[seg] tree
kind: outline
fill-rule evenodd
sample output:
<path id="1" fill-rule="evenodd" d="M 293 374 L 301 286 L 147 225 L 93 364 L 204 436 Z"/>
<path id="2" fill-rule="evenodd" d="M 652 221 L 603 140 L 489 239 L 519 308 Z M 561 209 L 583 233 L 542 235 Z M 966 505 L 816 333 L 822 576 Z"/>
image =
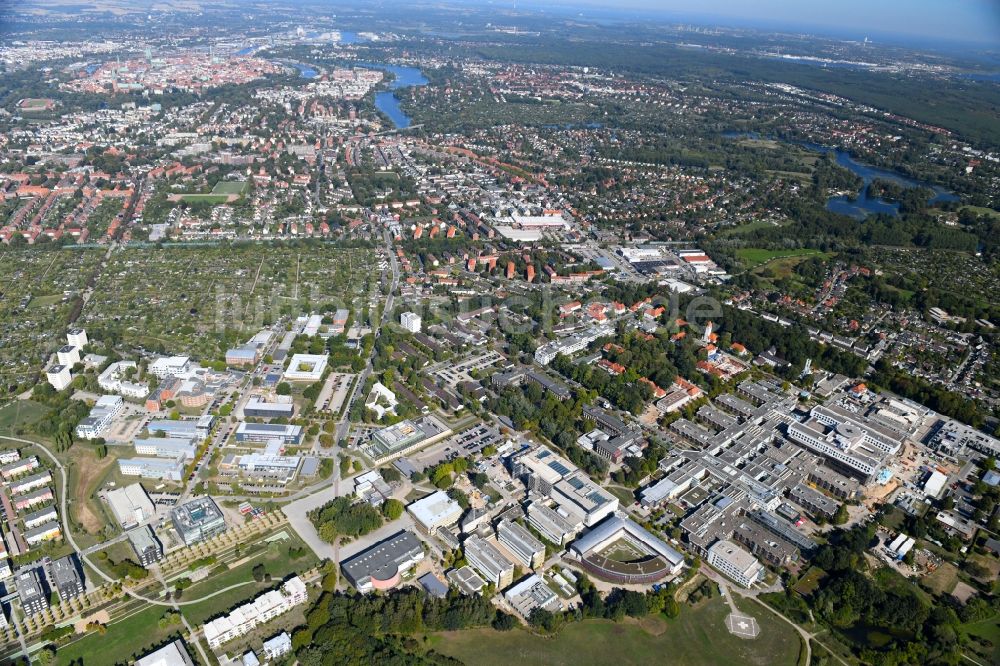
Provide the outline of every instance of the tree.
<path id="1" fill-rule="evenodd" d="M 498 610 L 495 618 L 491 624 L 492 628 L 497 631 L 509 631 L 513 629 L 517 626 L 517 620 L 515 616 Z"/>
<path id="2" fill-rule="evenodd" d="M 255 581 L 259 583 L 263 581 L 267 572 L 265 566 L 261 563 L 259 563 L 253 567 L 252 571 L 252 575 Z"/>
<path id="3" fill-rule="evenodd" d="M 835 525 L 844 525 L 849 520 L 849 516 L 846 503 L 842 503 L 838 508 L 832 519 L 832 523 Z"/>
<path id="4" fill-rule="evenodd" d="M 286 396 L 291 395 L 292 392 L 290 384 L 287 382 L 280 382 L 276 388 L 276 392 L 278 395 L 282 395 Z"/>
<path id="5" fill-rule="evenodd" d="M 383 503 L 381 510 L 382 510 L 382 514 L 387 520 L 392 521 L 401 517 L 404 510 L 404 506 L 402 502 L 396 499 L 390 498 Z"/>

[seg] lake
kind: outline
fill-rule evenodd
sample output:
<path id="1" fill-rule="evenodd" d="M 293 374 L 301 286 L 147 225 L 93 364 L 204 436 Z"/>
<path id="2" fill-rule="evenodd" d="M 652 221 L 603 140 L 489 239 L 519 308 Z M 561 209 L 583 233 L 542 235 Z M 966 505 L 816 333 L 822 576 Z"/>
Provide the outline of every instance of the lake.
<path id="1" fill-rule="evenodd" d="M 376 108 L 387 116 L 397 129 L 405 129 L 411 125 L 411 119 L 401 108 L 399 99 L 394 92 L 405 87 L 422 86 L 427 85 L 429 81 L 425 78 L 419 69 L 414 67 L 375 63 L 354 63 L 359 67 L 388 71 L 394 76 L 394 80 L 389 84 L 389 89 L 376 93 L 375 102 Z"/>
<path id="2" fill-rule="evenodd" d="M 907 188 L 916 187 L 924 187 L 932 190 L 933 194 L 927 202 L 933 204 L 951 201 L 958 201 L 958 197 L 942 187 L 914 180 L 896 172 L 868 165 L 855 160 L 848 152 L 809 142 L 795 142 L 796 144 L 814 152 L 833 153 L 837 164 L 849 170 L 862 179 L 863 183 L 859 191 L 853 198 L 845 195 L 829 197 L 826 207 L 829 211 L 859 219 L 866 217 L 870 214 L 880 214 L 897 215 L 899 211 L 899 204 L 869 195 L 869 186 L 873 180 L 878 179 L 892 182 Z M 724 138 L 739 138 L 762 139 L 761 135 L 755 132 L 723 132 Z"/>

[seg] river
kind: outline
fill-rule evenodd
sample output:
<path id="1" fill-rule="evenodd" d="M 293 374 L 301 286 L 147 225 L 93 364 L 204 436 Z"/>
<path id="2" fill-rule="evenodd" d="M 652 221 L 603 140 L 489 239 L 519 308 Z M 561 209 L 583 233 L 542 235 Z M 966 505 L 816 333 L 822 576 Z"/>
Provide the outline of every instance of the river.
<path id="1" fill-rule="evenodd" d="M 425 78 L 419 69 L 414 67 L 377 63 L 354 63 L 359 67 L 388 71 L 394 76 L 394 80 L 389 84 L 389 89 L 376 93 L 375 100 L 376 108 L 388 117 L 397 129 L 405 129 L 411 125 L 411 119 L 401 108 L 399 99 L 394 92 L 405 87 L 422 86 L 427 85 L 429 81 Z"/>
<path id="2" fill-rule="evenodd" d="M 916 187 L 924 187 L 932 190 L 933 194 L 927 202 L 933 204 L 959 200 L 956 195 L 939 186 L 917 181 L 893 171 L 868 165 L 855 160 L 848 152 L 809 142 L 794 142 L 798 145 L 812 151 L 824 153 L 833 153 L 837 164 L 849 170 L 862 179 L 863 183 L 855 197 L 844 195 L 830 197 L 827 201 L 826 208 L 832 212 L 860 219 L 864 218 L 871 214 L 880 214 L 897 215 L 899 211 L 899 204 L 869 195 L 869 186 L 873 180 L 879 179 L 893 182 L 907 188 Z M 723 132 L 724 138 L 741 138 L 762 139 L 757 132 Z"/>

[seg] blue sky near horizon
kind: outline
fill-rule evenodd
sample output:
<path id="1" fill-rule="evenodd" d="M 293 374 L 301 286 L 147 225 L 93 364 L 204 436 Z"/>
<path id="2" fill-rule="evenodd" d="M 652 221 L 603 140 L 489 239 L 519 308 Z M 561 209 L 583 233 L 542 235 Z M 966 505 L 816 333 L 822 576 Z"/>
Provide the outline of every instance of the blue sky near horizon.
<path id="1" fill-rule="evenodd" d="M 616 10 L 620 12 L 635 11 L 662 13 L 678 20 L 688 17 L 693 21 L 713 21 L 721 25 L 743 25 L 780 30 L 795 29 L 818 31 L 862 38 L 867 35 L 887 35 L 953 42 L 968 41 L 1000 47 L 1000 0 L 689 0 L 522 0 L 518 5 L 529 7 L 557 6 L 564 10 L 572 8 Z"/>

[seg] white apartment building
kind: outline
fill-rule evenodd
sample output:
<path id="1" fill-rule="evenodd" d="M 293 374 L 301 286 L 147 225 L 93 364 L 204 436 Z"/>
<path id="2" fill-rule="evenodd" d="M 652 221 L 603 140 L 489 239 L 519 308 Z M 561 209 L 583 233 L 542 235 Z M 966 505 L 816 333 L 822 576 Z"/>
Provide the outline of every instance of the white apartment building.
<path id="1" fill-rule="evenodd" d="M 401 326 L 406 330 L 412 333 L 420 332 L 422 324 L 422 319 L 420 315 L 412 312 L 405 312 L 401 314 L 400 319 Z"/>
<path id="2" fill-rule="evenodd" d="M 731 541 L 723 539 L 718 541 L 708 549 L 708 563 L 745 588 L 750 588 L 755 583 L 763 578 L 766 572 L 759 560 L 750 553 Z"/>
<path id="3" fill-rule="evenodd" d="M 304 582 L 296 575 L 284 583 L 279 590 L 265 592 L 251 601 L 236 608 L 227 615 L 204 624 L 204 635 L 210 647 L 216 649 L 228 642 L 251 631 L 258 626 L 291 610 L 294 606 L 305 603 L 308 597 Z"/>
<path id="4" fill-rule="evenodd" d="M 49 368 L 46 374 L 47 380 L 58 392 L 69 386 L 72 381 L 72 375 L 69 366 L 57 364 Z"/>

